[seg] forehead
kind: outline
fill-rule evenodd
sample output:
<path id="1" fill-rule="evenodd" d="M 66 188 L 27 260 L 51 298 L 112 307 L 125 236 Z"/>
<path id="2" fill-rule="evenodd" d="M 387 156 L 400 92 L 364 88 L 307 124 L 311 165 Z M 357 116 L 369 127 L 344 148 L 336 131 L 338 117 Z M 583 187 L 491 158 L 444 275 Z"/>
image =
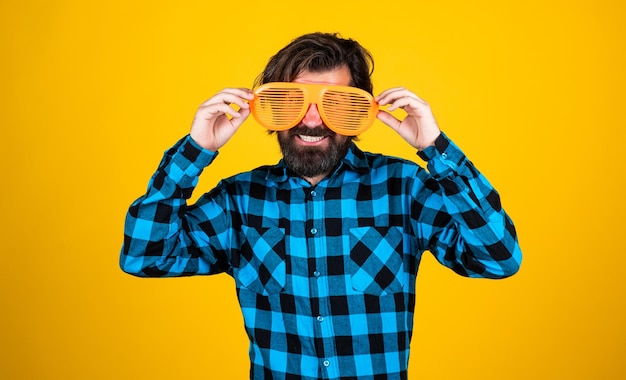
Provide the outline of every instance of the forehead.
<path id="1" fill-rule="evenodd" d="M 292 82 L 299 83 L 322 84 L 349 86 L 352 81 L 350 70 L 347 66 L 342 66 L 338 68 L 326 71 L 305 71 L 299 74 Z"/>

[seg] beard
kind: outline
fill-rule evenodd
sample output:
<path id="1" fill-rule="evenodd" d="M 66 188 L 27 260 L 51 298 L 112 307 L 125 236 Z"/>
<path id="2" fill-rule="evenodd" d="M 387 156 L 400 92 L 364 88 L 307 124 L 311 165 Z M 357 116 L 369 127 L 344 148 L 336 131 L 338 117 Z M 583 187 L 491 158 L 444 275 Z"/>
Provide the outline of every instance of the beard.
<path id="1" fill-rule="evenodd" d="M 302 177 L 315 177 L 320 175 L 327 174 L 337 167 L 346 154 L 351 141 L 350 137 L 339 135 L 324 126 L 317 127 L 313 128 L 301 125 L 299 125 L 286 131 L 278 132 L 278 141 L 283 155 L 283 159 L 286 166 L 296 174 Z M 328 147 L 319 147 L 299 146 L 295 141 L 297 135 L 318 136 L 323 136 L 328 137 Z"/>

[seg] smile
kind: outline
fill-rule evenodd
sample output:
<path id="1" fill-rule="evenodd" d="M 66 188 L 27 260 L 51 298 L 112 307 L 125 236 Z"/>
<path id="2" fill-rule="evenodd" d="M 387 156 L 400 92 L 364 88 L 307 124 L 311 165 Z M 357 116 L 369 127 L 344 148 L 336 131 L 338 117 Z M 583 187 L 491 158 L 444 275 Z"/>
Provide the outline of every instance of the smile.
<path id="1" fill-rule="evenodd" d="M 320 141 L 325 138 L 323 137 L 325 136 L 314 136 L 302 135 L 298 135 L 299 137 L 302 141 L 312 143 Z"/>

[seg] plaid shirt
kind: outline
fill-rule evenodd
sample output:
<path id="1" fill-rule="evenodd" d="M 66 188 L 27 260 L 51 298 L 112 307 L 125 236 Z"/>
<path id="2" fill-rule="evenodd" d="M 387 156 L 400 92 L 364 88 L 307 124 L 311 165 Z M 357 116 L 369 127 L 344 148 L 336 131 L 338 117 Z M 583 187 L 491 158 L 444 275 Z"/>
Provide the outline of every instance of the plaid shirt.
<path id="1" fill-rule="evenodd" d="M 281 162 L 274 166 L 266 166 L 222 180 L 215 189 L 204 195 L 193 205 L 186 204 L 202 170 L 218 155 L 198 147 L 188 135 L 166 153 L 157 171 L 151 179 L 147 193 L 132 204 L 127 215 L 120 265 L 124 271 L 142 277 L 183 276 L 226 272 L 234 278 L 246 330 L 250 340 L 251 379 L 406 379 L 415 300 L 415 280 L 423 250 L 430 250 L 439 262 L 466 277 L 504 278 L 513 274 L 519 269 L 521 257 L 514 226 L 501 207 L 498 194 L 463 154 L 444 134 L 434 145 L 417 154 L 428 163 L 428 172 L 416 164 L 402 159 L 362 152 L 353 143 L 339 167 L 315 186 L 290 173 Z"/>

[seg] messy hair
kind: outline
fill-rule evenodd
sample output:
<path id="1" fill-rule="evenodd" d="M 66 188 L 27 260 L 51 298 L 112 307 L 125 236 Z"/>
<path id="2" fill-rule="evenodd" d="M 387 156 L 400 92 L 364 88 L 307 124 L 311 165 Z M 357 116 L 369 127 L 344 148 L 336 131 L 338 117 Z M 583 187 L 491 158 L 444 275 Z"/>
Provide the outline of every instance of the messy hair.
<path id="1" fill-rule="evenodd" d="M 351 74 L 351 85 L 373 94 L 373 86 L 371 80 L 374 64 L 372 55 L 356 41 L 342 38 L 336 33 L 325 33 L 317 32 L 300 36 L 276 53 L 269 61 L 264 70 L 255 80 L 255 86 L 270 82 L 291 82 L 299 75 L 305 71 L 314 72 L 320 72 L 332 70 L 344 66 L 348 67 Z"/>

